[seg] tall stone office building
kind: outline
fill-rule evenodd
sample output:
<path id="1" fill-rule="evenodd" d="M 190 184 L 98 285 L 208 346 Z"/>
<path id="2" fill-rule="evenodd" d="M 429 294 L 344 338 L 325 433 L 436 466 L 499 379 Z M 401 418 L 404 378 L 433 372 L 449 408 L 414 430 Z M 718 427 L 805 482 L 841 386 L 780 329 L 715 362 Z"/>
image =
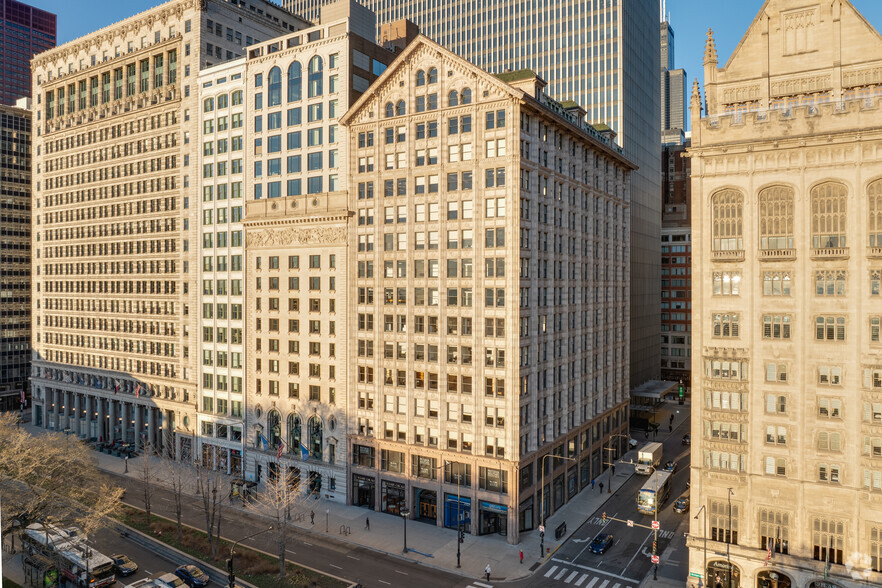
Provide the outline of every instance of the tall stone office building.
<path id="1" fill-rule="evenodd" d="M 0 269 L 0 356 L 0 410 L 20 409 L 25 403 L 30 360 L 30 328 L 31 258 L 30 254 L 31 218 L 31 112 L 28 107 L 30 100 L 22 97 L 16 107 L 0 105 Z"/>
<path id="2" fill-rule="evenodd" d="M 105 441 L 118 439 L 172 451 L 198 434 L 196 418 L 200 347 L 198 295 L 200 223 L 199 158 L 200 103 L 196 77 L 201 69 L 238 56 L 245 45 L 304 27 L 305 22 L 264 1 L 174 0 L 37 56 L 32 63 L 34 85 L 32 266 L 33 272 L 33 364 L 31 376 L 35 424 Z"/>
<path id="3" fill-rule="evenodd" d="M 355 2 L 345 0 L 323 7 L 322 24 L 251 46 L 247 54 L 246 165 L 247 204 L 245 217 L 247 294 L 246 325 L 247 452 L 246 475 L 257 480 L 283 472 L 291 475 L 305 493 L 343 502 L 347 499 L 348 437 L 355 421 L 349 391 L 354 379 L 353 267 L 350 262 L 348 236 L 355 224 L 348 201 L 350 145 L 339 119 L 385 69 L 395 55 L 373 43 L 375 15 Z"/>
<path id="4" fill-rule="evenodd" d="M 880 340 L 882 261 L 882 126 L 880 97 L 882 38 L 848 1 L 809 3 L 799 0 L 766 1 L 726 65 L 720 68 L 710 33 L 705 52 L 705 111 L 703 117 L 697 83 L 692 96 L 692 217 L 694 254 L 693 343 L 692 513 L 688 542 L 690 571 L 715 585 L 827 588 L 882 584 L 882 345 Z"/>
<path id="5" fill-rule="evenodd" d="M 349 388 L 352 502 L 396 515 L 409 508 L 412 517 L 455 529 L 460 520 L 469 533 L 502 533 L 512 543 L 581 490 L 601 471 L 601 452 L 627 428 L 628 283 L 630 174 L 634 168 L 614 142 L 585 123 L 577 104 L 556 102 L 544 93 L 544 81 L 528 70 L 493 76 L 420 35 L 343 117 L 350 143 L 349 238 Z"/>
<path id="6" fill-rule="evenodd" d="M 380 26 L 404 17 L 416 23 L 423 34 L 486 71 L 497 74 L 529 68 L 548 81 L 548 93 L 560 100 L 572 100 L 586 111 L 587 122 L 608 124 L 617 134 L 616 143 L 624 148 L 625 156 L 639 167 L 631 177 L 630 336 L 630 383 L 632 388 L 659 375 L 660 233 L 661 216 L 660 193 L 660 121 L 659 4 L 658 0 L 611 0 L 593 3 L 568 0 L 545 3 L 516 3 L 494 0 L 478 4 L 466 1 L 439 2 L 395 0 L 364 0 L 364 5 L 376 12 Z M 328 0 L 284 0 L 284 6 L 310 20 L 318 19 L 320 6 Z M 384 46 L 392 40 L 380 37 L 377 41 Z"/>

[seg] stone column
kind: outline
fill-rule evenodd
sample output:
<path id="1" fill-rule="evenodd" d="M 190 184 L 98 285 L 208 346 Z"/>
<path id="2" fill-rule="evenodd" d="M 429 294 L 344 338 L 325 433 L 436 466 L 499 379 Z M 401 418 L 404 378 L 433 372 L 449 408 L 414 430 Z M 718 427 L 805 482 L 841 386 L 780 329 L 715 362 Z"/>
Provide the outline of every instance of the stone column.
<path id="1" fill-rule="evenodd" d="M 143 407 L 138 404 L 133 404 L 134 418 L 134 448 L 139 451 L 142 445 L 140 435 L 143 429 Z"/>
<path id="2" fill-rule="evenodd" d="M 108 422 L 108 441 L 114 441 L 117 437 L 115 427 L 118 425 L 117 410 L 116 402 L 112 399 L 108 399 L 108 413 L 109 417 Z"/>
<path id="3" fill-rule="evenodd" d="M 60 394 L 58 390 L 52 387 L 51 392 L 51 396 L 52 400 L 51 404 L 52 412 L 52 418 L 55 432 L 59 430 L 60 399 Z"/>
<path id="4" fill-rule="evenodd" d="M 97 419 L 97 434 L 100 442 L 108 442 L 108 436 L 106 432 L 106 427 L 107 419 L 105 409 L 105 404 L 103 398 L 99 397 L 94 397 L 94 401 L 96 405 Z"/>
<path id="5" fill-rule="evenodd" d="M 82 418 L 81 395 L 78 393 L 74 393 L 74 433 L 78 438 L 81 434 L 82 424 Z"/>
<path id="6" fill-rule="evenodd" d="M 147 437 L 150 448 L 154 450 L 156 449 L 157 432 L 157 415 L 156 413 L 157 409 L 153 407 L 147 407 L 148 415 L 148 433 Z"/>
<path id="7" fill-rule="evenodd" d="M 120 423 L 120 433 L 123 443 L 128 442 L 127 432 L 131 424 L 131 404 L 126 401 L 120 401 L 120 413 L 121 418 Z"/>

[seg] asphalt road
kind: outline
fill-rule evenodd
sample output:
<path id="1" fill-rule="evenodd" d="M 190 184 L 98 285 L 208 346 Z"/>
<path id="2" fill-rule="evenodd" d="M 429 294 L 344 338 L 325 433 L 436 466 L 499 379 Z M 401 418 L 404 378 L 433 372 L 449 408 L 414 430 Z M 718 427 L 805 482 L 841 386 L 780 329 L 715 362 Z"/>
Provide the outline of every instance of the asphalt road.
<path id="1" fill-rule="evenodd" d="M 320 533 L 305 533 L 292 527 L 286 548 L 289 560 L 350 581 L 361 583 L 364 588 L 383 588 L 409 586 L 424 588 L 460 587 L 473 586 L 477 588 L 489 587 L 445 571 L 415 564 L 387 554 L 337 541 Z M 232 509 L 223 509 L 222 536 L 233 540 L 250 535 L 267 527 L 269 522 L 252 514 Z M 161 486 L 154 489 L 151 505 L 154 513 L 174 520 L 173 494 Z M 128 477 L 109 474 L 116 482 L 127 490 L 126 502 L 138 507 L 143 507 L 143 493 L 138 491 L 139 481 Z M 204 517 L 200 501 L 184 501 L 183 521 L 197 528 L 204 528 Z M 242 544 L 274 554 L 277 552 L 274 535 L 267 533 L 246 541 Z M 140 566 L 141 561 L 130 555 Z"/>
<path id="2" fill-rule="evenodd" d="M 171 562 L 141 547 L 130 540 L 122 537 L 117 533 L 111 530 L 105 529 L 90 536 L 89 543 L 98 551 L 108 556 L 121 553 L 126 555 L 140 566 L 138 572 L 125 578 L 117 575 L 117 586 L 124 586 L 157 573 L 173 572 L 179 566 L 181 562 Z"/>
<path id="3" fill-rule="evenodd" d="M 604 524 L 602 518 L 603 511 L 610 517 L 650 527 L 654 517 L 640 513 L 636 509 L 637 492 L 649 478 L 635 474 L 624 485 L 613 488 L 613 496 L 571 536 L 531 578 L 509 584 L 517 588 L 528 587 L 623 588 L 637 588 L 651 569 L 653 530 L 635 526 L 629 527 L 627 523 L 609 520 Z M 675 536 L 681 537 L 688 529 L 688 514 L 677 514 L 672 511 L 673 502 L 687 490 L 686 485 L 689 478 L 690 455 L 688 446 L 682 446 L 682 435 L 690 430 L 688 421 L 682 425 L 664 443 L 662 463 L 670 459 L 677 460 L 678 464 L 673 479 L 670 498 L 663 506 L 658 517 L 660 525 L 657 553 L 661 555 Z M 591 554 L 588 549 L 589 542 L 600 532 L 613 534 L 616 540 L 604 555 Z M 668 562 L 661 560 L 658 573 L 664 573 L 663 566 L 685 566 L 686 562 Z"/>

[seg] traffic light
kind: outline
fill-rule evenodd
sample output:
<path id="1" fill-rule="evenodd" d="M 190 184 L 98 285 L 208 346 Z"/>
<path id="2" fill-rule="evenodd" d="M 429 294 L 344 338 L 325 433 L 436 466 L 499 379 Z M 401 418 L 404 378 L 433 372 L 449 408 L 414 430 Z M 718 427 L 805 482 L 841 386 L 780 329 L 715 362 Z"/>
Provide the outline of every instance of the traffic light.
<path id="1" fill-rule="evenodd" d="M 462 529 L 460 529 L 458 535 L 458 541 L 459 543 L 463 543 L 464 541 L 464 530 Z"/>
<path id="2" fill-rule="evenodd" d="M 603 512 L 602 515 L 602 523 L 605 524 L 607 519 L 607 516 L 605 512 Z"/>
<path id="3" fill-rule="evenodd" d="M 685 386 L 682 379 L 679 381 L 678 392 L 678 403 L 680 404 L 684 404 L 685 396 Z"/>
<path id="4" fill-rule="evenodd" d="M 655 554 L 657 551 L 657 542 L 653 540 L 652 549 L 653 554 Z"/>
<path id="5" fill-rule="evenodd" d="M 231 573 L 233 572 L 233 561 L 231 557 L 226 560 L 227 570 L 230 574 Z"/>

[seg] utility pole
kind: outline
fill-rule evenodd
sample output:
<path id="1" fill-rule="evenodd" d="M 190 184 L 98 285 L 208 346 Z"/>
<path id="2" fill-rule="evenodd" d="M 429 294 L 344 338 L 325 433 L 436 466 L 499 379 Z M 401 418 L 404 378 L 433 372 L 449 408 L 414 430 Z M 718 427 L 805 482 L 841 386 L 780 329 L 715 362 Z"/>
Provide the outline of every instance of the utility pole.
<path id="1" fill-rule="evenodd" d="M 697 521 L 698 516 L 703 513 L 704 531 L 704 566 L 702 572 L 702 578 L 699 578 L 699 588 L 701 588 L 702 584 L 702 579 L 706 580 L 707 570 L 707 513 L 705 505 L 702 505 L 699 511 L 694 517 Z M 705 581 L 703 585 L 707 585 L 707 581 Z"/>
<path id="2" fill-rule="evenodd" d="M 549 456 L 558 459 L 574 461 L 578 461 L 572 457 L 554 456 L 550 453 L 546 453 L 540 460 L 541 471 L 540 504 L 540 525 L 544 530 L 545 522 L 545 494 L 544 496 L 545 488 L 544 480 L 545 474 L 545 461 Z M 544 541 L 545 531 L 540 529 L 540 558 L 544 557 L 545 553 Z"/>

